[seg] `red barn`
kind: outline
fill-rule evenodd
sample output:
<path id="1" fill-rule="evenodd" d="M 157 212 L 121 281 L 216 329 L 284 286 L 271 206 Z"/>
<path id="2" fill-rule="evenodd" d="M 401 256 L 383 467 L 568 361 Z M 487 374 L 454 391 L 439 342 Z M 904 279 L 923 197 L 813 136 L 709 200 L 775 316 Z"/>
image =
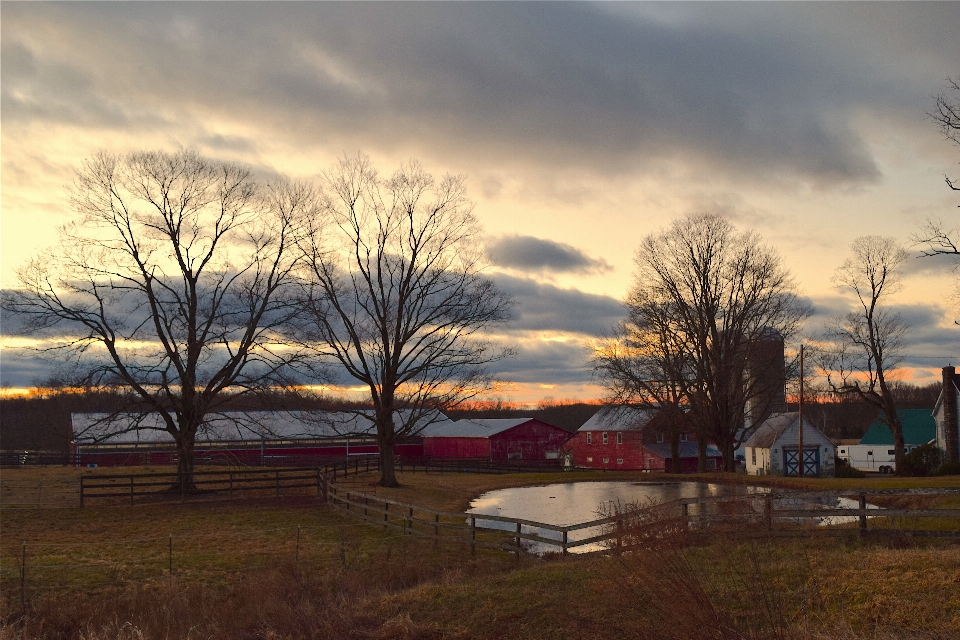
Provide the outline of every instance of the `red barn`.
<path id="1" fill-rule="evenodd" d="M 663 434 L 654 433 L 658 413 L 655 408 L 607 407 L 598 412 L 579 429 L 564 447 L 572 459 L 573 465 L 579 468 L 665 471 L 669 468 L 670 452 L 669 444 L 663 444 Z M 697 449 L 695 441 L 688 441 L 688 435 L 684 433 L 680 448 L 681 472 L 692 472 L 697 470 Z M 708 444 L 707 451 L 708 468 L 715 468 L 721 458 L 719 450 Z M 653 435 L 657 443 L 647 442 Z"/>
<path id="2" fill-rule="evenodd" d="M 516 418 L 512 419 L 479 419 L 437 423 L 427 426 L 421 434 L 423 441 L 423 451 L 425 456 L 444 458 L 483 458 L 493 460 L 559 460 L 563 444 L 571 435 L 565 430 L 532 418 Z"/>
<path id="3" fill-rule="evenodd" d="M 377 454 L 379 450 L 372 421 L 358 413 L 311 411 L 237 411 L 209 415 L 197 434 L 195 452 L 196 463 L 247 465 L 318 464 L 327 459 Z M 77 413 L 70 416 L 75 439 L 71 446 L 74 463 L 83 466 L 94 464 L 101 466 L 161 465 L 177 464 L 177 453 L 172 437 L 165 430 L 158 414 L 135 414 Z M 395 447 L 395 455 L 402 457 L 421 457 L 423 453 L 421 440 L 416 436 L 399 439 Z M 439 414 L 428 418 L 449 423 L 445 416 Z"/>

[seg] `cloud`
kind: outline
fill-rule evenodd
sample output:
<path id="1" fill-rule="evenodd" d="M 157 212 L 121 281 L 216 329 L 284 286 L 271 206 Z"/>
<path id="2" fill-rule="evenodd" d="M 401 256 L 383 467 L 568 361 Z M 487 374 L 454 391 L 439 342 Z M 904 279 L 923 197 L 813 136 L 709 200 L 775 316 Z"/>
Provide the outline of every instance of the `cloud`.
<path id="1" fill-rule="evenodd" d="M 586 274 L 591 273 L 601 273 L 613 269 L 605 260 L 591 258 L 580 250 L 568 244 L 551 241 L 530 236 L 508 235 L 494 240 L 487 245 L 487 253 L 493 263 L 499 266 L 526 271 L 545 271 Z"/>
<path id="2" fill-rule="evenodd" d="M 585 341 L 547 341 L 525 340 L 511 343 L 517 349 L 516 357 L 506 360 L 499 361 L 491 366 L 491 371 L 497 379 L 518 383 L 587 384 L 591 382 L 592 370 Z"/>
<path id="3" fill-rule="evenodd" d="M 528 279 L 498 274 L 492 277 L 498 288 L 512 296 L 515 304 L 511 329 L 519 331 L 554 332 L 572 333 L 587 336 L 599 336 L 610 333 L 615 325 L 625 318 L 625 310 L 621 302 L 613 297 L 588 293 L 575 289 L 566 289 Z"/>
<path id="4" fill-rule="evenodd" d="M 398 150 L 427 145 L 435 155 L 461 156 L 466 149 L 477 163 L 507 158 L 548 167 L 578 168 L 597 174 L 625 174 L 674 160 L 754 181 L 781 175 L 823 185 L 876 181 L 880 173 L 855 119 L 868 112 L 914 114 L 931 89 L 903 65 L 877 61 L 873 43 L 889 26 L 864 16 L 901 16 L 904 10 L 879 6 L 855 8 L 732 5 L 665 8 L 656 12 L 580 4 L 256 4 L 134 4 L 122 5 L 4 6 L 3 119 L 16 124 L 38 120 L 61 120 L 84 126 L 178 127 L 185 119 L 227 118 L 308 144 L 353 148 L 375 145 Z M 909 11 L 914 28 L 891 41 L 908 58 L 917 46 L 929 55 L 927 67 L 941 79 L 957 56 L 957 45 L 935 26 L 960 20 L 960 7 L 926 5 Z M 926 25 L 938 40 L 927 43 L 920 35 Z"/>

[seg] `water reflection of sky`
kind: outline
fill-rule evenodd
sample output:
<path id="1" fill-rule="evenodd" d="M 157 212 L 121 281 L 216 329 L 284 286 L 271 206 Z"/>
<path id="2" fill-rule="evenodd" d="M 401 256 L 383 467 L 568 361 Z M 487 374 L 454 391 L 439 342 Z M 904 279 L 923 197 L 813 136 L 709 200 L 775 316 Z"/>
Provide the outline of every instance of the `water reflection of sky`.
<path id="1" fill-rule="evenodd" d="M 501 489 L 485 493 L 471 502 L 468 513 L 476 515 L 493 515 L 528 520 L 561 526 L 577 524 L 595 520 L 612 511 L 611 505 L 637 504 L 641 506 L 653 505 L 683 498 L 741 495 L 767 492 L 765 488 L 692 482 L 651 482 L 595 481 L 553 484 L 549 485 Z M 582 540 L 599 534 L 599 529 L 593 528 L 570 532 L 568 540 Z M 514 530 L 515 524 L 478 519 L 478 525 L 506 530 Z M 534 532 L 543 537 L 560 540 L 561 533 L 523 526 L 522 532 Z M 558 549 L 549 545 L 531 544 L 531 551 L 540 552 Z M 598 550 L 598 544 L 572 548 L 571 552 L 584 552 Z"/>

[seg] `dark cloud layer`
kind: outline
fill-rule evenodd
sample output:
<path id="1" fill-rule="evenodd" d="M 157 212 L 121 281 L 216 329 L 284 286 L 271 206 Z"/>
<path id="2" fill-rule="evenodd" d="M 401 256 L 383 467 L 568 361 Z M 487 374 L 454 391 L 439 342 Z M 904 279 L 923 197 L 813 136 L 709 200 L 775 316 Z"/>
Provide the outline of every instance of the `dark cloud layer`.
<path id="1" fill-rule="evenodd" d="M 546 271 L 572 273 L 592 273 L 608 271 L 612 268 L 605 260 L 591 258 L 580 250 L 568 244 L 555 242 L 530 236 L 511 235 L 499 238 L 488 243 L 487 252 L 492 262 L 498 266 L 529 271 Z"/>
<path id="2" fill-rule="evenodd" d="M 914 118 L 917 108 L 953 69 L 960 50 L 949 24 L 960 24 L 960 6 L 947 4 L 903 8 L 873 5 L 858 7 L 729 4 L 688 7 L 607 6 L 590 3 L 242 3 L 92 3 L 60 4 L 4 3 L 2 27 L 3 118 L 6 124 L 43 120 L 87 126 L 155 127 L 215 113 L 294 135 L 307 144 L 409 148 L 426 144 L 439 154 L 469 149 L 476 157 L 509 157 L 606 173 L 631 170 L 678 157 L 722 173 L 737 172 L 755 179 L 783 174 L 819 184 L 871 181 L 878 177 L 878 169 L 852 119 L 865 112 Z M 922 56 L 931 78 L 918 78 L 902 60 Z M 255 144 L 252 140 L 211 141 L 235 148 Z M 885 37 L 886 57 L 878 57 L 876 39 Z M 907 28 L 891 31 L 900 20 Z"/>
<path id="3" fill-rule="evenodd" d="M 593 337 L 610 333 L 615 325 L 625 317 L 625 311 L 620 301 L 612 297 L 587 293 L 576 289 L 566 289 L 528 279 L 519 278 L 497 274 L 493 279 L 499 288 L 513 297 L 515 303 L 514 318 L 510 329 L 522 331 L 538 331 L 575 333 Z"/>

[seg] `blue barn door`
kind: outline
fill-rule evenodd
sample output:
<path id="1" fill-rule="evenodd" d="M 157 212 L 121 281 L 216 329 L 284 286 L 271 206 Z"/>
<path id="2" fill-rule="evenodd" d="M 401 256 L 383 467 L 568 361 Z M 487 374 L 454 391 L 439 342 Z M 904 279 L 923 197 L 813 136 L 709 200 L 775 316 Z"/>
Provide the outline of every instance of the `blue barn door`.
<path id="1" fill-rule="evenodd" d="M 818 476 L 820 471 L 819 447 L 805 447 L 803 453 L 803 476 Z M 799 475 L 799 448 L 783 448 L 784 465 L 783 466 L 785 475 L 790 476 L 795 476 Z"/>

